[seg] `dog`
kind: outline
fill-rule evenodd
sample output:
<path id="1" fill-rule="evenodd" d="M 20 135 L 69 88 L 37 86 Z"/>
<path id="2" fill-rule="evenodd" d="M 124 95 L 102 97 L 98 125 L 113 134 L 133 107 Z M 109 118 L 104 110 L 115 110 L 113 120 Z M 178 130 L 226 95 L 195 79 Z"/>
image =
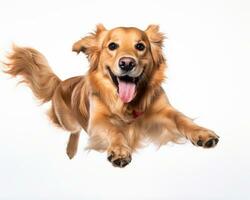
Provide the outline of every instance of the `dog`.
<path id="1" fill-rule="evenodd" d="M 188 139 L 196 146 L 207 148 L 215 147 L 220 138 L 213 131 L 195 124 L 191 119 L 174 108 L 170 103 L 161 85 L 165 78 L 165 71 L 167 66 L 163 51 L 164 34 L 160 32 L 158 25 L 149 25 L 145 31 L 132 27 L 119 27 L 108 30 L 100 23 L 94 32 L 74 43 L 72 48 L 74 52 L 86 54 L 89 62 L 89 67 L 86 75 L 74 77 L 62 81 L 52 71 L 45 57 L 38 51 L 32 48 L 26 48 L 14 46 L 13 51 L 9 54 L 5 72 L 13 76 L 21 76 L 23 81 L 30 87 L 36 97 L 43 103 L 51 101 L 51 107 L 48 113 L 49 118 L 55 125 L 64 129 L 70 133 L 66 151 L 69 158 L 73 158 L 76 154 L 81 130 L 85 130 L 89 136 L 89 142 L 87 148 L 107 153 L 107 159 L 116 167 L 124 167 L 131 162 L 131 155 L 146 142 L 152 142 L 159 146 L 163 145 L 169 142 L 179 143 L 182 139 Z"/>

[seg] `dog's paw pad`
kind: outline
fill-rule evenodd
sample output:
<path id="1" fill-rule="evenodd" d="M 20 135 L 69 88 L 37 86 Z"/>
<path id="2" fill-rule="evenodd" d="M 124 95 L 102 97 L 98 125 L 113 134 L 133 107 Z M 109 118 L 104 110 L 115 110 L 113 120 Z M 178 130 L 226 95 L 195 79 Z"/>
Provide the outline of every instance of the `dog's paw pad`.
<path id="1" fill-rule="evenodd" d="M 118 167 L 122 168 L 126 166 L 130 163 L 132 159 L 130 153 L 127 151 L 117 151 L 117 148 L 116 151 L 111 151 L 108 153 L 108 157 L 107 158 L 109 162 L 111 162 L 114 167 Z"/>
<path id="2" fill-rule="evenodd" d="M 110 161 L 111 163 L 113 155 L 111 154 L 107 157 L 108 161 Z"/>
<path id="3" fill-rule="evenodd" d="M 114 166 L 123 168 L 124 167 L 130 163 L 131 161 L 131 159 L 127 159 L 119 158 L 115 160 L 114 159 L 113 164 Z"/>
<path id="4" fill-rule="evenodd" d="M 198 140 L 197 143 L 198 146 L 202 146 L 203 144 L 202 140 Z"/>
<path id="5" fill-rule="evenodd" d="M 194 145 L 199 146 L 205 148 L 211 148 L 216 146 L 219 141 L 219 136 L 216 135 L 213 131 L 207 130 L 200 130 L 195 132 L 194 132 L 192 136 L 193 136 L 190 140 Z"/>
<path id="6" fill-rule="evenodd" d="M 220 139 L 217 138 L 213 139 L 209 139 L 204 145 L 205 148 L 210 148 L 216 146 L 219 140 Z"/>

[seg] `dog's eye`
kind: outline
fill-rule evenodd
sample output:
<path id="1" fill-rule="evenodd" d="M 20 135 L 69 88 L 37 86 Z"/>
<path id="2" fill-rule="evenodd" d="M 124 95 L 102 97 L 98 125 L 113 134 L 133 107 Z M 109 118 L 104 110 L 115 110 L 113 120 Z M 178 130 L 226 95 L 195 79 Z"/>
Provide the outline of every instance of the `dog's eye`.
<path id="1" fill-rule="evenodd" d="M 113 42 L 109 44 L 108 47 L 109 49 L 113 51 L 114 50 L 118 48 L 119 46 L 119 45 Z"/>
<path id="2" fill-rule="evenodd" d="M 145 49 L 145 45 L 142 43 L 137 43 L 135 46 L 136 49 L 140 51 L 143 51 Z"/>

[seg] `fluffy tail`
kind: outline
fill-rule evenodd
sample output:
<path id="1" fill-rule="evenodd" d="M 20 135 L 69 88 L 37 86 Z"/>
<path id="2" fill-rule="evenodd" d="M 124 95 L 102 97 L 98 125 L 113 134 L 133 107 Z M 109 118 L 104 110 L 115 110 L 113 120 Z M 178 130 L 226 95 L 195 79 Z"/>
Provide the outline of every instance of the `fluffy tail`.
<path id="1" fill-rule="evenodd" d="M 56 88 L 61 81 L 53 72 L 49 66 L 47 61 L 45 57 L 38 51 L 34 49 L 30 48 L 24 48 L 14 46 L 13 51 L 8 57 L 8 64 L 6 64 L 6 68 L 5 72 L 15 77 L 19 76 L 23 79 L 20 81 L 26 83 L 31 89 L 36 97 L 43 103 L 50 101 L 52 97 Z"/>

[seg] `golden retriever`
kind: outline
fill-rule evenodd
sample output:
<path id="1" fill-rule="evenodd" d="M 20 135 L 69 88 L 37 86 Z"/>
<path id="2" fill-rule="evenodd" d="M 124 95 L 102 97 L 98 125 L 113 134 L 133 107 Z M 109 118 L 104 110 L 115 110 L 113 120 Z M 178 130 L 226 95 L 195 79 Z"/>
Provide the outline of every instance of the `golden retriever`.
<path id="1" fill-rule="evenodd" d="M 131 162 L 131 155 L 137 148 L 141 147 L 144 141 L 150 141 L 160 146 L 170 141 L 177 143 L 182 138 L 187 138 L 196 146 L 207 148 L 213 147 L 218 143 L 219 137 L 212 131 L 196 124 L 189 118 L 171 106 L 161 85 L 165 76 L 166 62 L 162 50 L 164 36 L 159 30 L 159 26 L 151 25 L 144 31 L 134 27 L 119 27 L 109 30 L 102 25 L 97 25 L 96 31 L 73 44 L 73 51 L 86 53 L 89 63 L 89 70 L 85 76 L 73 77 L 62 81 L 54 74 L 44 56 L 35 49 L 29 48 L 13 47 L 13 52 L 8 56 L 9 61 L 5 72 L 13 76 L 20 75 L 31 89 L 36 97 L 43 102 L 52 101 L 52 106 L 48 113 L 49 117 L 53 123 L 71 133 L 67 148 L 67 154 L 71 159 L 76 154 L 80 132 L 83 128 L 89 135 L 89 143 L 87 148 L 99 151 L 107 151 L 107 158 L 114 166 L 124 167 Z"/>

